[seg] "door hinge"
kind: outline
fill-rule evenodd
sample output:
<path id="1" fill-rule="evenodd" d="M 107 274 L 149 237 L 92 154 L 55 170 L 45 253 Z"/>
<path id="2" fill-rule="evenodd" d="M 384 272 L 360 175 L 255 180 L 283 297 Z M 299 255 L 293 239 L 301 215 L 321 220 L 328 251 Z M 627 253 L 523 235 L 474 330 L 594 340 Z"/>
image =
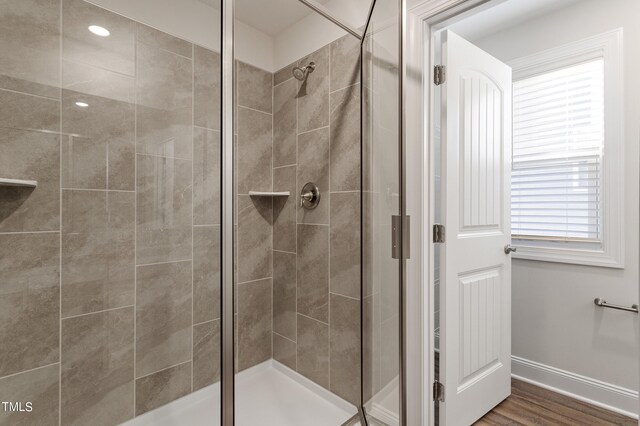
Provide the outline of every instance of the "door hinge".
<path id="1" fill-rule="evenodd" d="M 445 83 L 446 79 L 446 69 L 444 65 L 436 65 L 434 68 L 434 84 L 436 85 L 440 85 Z"/>
<path id="2" fill-rule="evenodd" d="M 433 397 L 434 401 L 444 402 L 445 396 L 445 388 L 443 384 L 436 380 L 433 384 Z"/>
<path id="3" fill-rule="evenodd" d="M 433 227 L 433 243 L 444 243 L 445 241 L 445 226 L 440 224 L 434 224 Z"/>
<path id="4" fill-rule="evenodd" d="M 392 246 L 392 259 L 399 259 L 403 256 L 405 260 L 410 258 L 410 216 L 404 216 L 404 223 L 401 219 L 401 216 L 397 215 L 392 215 L 392 236 L 391 240 Z"/>

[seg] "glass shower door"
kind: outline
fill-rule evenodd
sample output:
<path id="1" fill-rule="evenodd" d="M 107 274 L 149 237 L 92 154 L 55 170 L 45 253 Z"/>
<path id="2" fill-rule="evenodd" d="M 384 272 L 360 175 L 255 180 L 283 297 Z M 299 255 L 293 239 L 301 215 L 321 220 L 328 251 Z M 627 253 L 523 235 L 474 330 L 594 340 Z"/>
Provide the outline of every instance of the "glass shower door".
<path id="1" fill-rule="evenodd" d="M 403 307 L 404 259 L 408 254 L 403 249 L 404 207 L 403 198 L 403 157 L 401 104 L 402 88 L 401 44 L 403 0 L 379 0 L 374 3 L 362 44 L 362 224 L 363 260 L 362 311 L 363 411 L 369 425 L 404 425 L 403 358 Z"/>

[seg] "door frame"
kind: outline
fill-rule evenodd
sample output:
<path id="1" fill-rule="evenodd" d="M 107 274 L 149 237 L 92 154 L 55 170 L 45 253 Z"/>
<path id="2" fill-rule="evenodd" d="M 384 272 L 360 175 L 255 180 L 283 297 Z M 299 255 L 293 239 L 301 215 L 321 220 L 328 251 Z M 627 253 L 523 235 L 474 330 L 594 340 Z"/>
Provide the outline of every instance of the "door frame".
<path id="1" fill-rule="evenodd" d="M 433 165 L 431 152 L 433 148 L 433 67 L 435 63 L 433 32 L 460 19 L 468 12 L 475 13 L 482 8 L 489 8 L 507 0 L 407 0 L 407 38 L 406 61 L 408 70 L 406 84 L 407 89 L 405 118 L 407 143 L 406 183 L 407 193 L 412 195 L 407 201 L 407 214 L 412 216 L 413 237 L 410 251 L 419 262 L 408 262 L 407 267 L 407 320 L 407 336 L 419 339 L 419 351 L 408 353 L 407 365 L 409 373 L 407 387 L 408 391 L 408 418 L 417 419 L 413 424 L 427 426 L 434 425 L 433 395 L 434 369 L 433 349 L 434 345 L 434 297 L 432 284 L 434 277 L 432 241 L 433 209 L 433 183 L 430 175 Z M 637 286 L 640 290 L 640 279 Z M 637 321 L 640 325 L 640 315 Z M 417 396 L 412 398 L 412 392 Z"/>
<path id="2" fill-rule="evenodd" d="M 433 351 L 435 347 L 434 330 L 435 321 L 434 276 L 433 224 L 435 223 L 434 182 L 433 174 L 435 157 L 433 153 L 435 121 L 433 67 L 437 65 L 434 32 L 484 8 L 488 8 L 507 0 L 407 0 L 406 88 L 405 109 L 406 140 L 406 192 L 413 195 L 407 198 L 407 214 L 413 216 L 411 249 L 412 259 L 407 262 L 407 369 L 410 373 L 407 379 L 407 418 L 410 424 L 435 425 L 433 385 L 435 378 Z"/>

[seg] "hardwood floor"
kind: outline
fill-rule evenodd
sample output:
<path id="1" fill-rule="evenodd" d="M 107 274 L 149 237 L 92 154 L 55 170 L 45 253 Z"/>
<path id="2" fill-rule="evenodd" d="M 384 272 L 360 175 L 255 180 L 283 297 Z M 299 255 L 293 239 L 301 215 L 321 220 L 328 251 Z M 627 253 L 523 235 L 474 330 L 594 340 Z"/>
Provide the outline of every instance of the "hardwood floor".
<path id="1" fill-rule="evenodd" d="M 477 422 L 474 426 L 486 426 L 551 425 L 592 426 L 611 425 L 638 426 L 638 421 L 618 414 L 530 384 L 517 380 L 512 380 L 512 395 Z"/>

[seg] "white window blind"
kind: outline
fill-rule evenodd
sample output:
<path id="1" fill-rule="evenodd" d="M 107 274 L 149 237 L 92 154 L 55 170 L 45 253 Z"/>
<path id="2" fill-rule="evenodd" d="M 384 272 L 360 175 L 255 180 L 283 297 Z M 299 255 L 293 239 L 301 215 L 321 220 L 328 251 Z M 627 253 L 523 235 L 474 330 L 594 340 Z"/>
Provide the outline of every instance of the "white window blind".
<path id="1" fill-rule="evenodd" d="M 513 89 L 513 160 L 511 201 L 512 205 L 512 234 L 514 238 L 571 241 L 602 241 L 602 160 L 604 140 L 604 59 L 596 59 L 515 81 Z"/>

